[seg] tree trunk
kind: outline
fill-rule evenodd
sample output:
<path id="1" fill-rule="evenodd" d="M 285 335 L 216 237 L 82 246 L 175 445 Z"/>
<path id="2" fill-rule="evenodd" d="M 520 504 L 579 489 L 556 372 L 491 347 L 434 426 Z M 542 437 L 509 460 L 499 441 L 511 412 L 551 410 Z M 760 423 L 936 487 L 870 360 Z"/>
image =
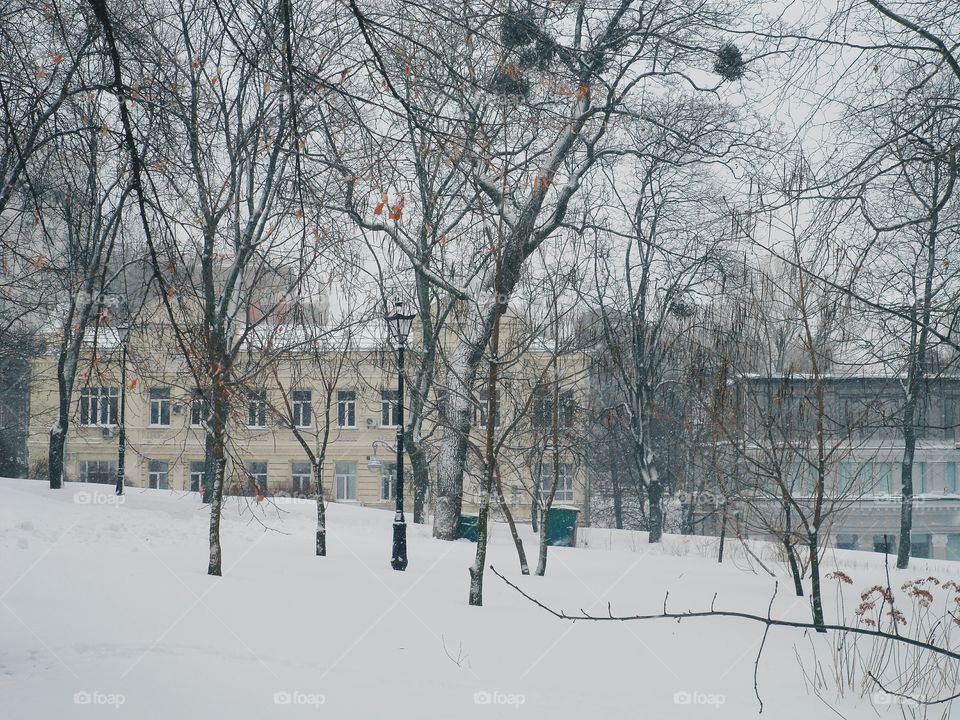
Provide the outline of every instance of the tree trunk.
<path id="1" fill-rule="evenodd" d="M 817 632 L 826 632 L 824 626 L 824 615 L 823 611 L 820 578 L 819 553 L 819 542 L 818 533 L 811 533 L 809 536 L 810 563 L 811 583 L 811 601 L 813 622 L 817 627 Z"/>
<path id="2" fill-rule="evenodd" d="M 785 507 L 785 529 L 782 539 L 787 557 L 790 570 L 794 581 L 795 589 L 795 593 L 797 597 L 802 597 L 804 593 L 800 571 L 792 538 L 791 515 L 791 508 L 785 497 L 784 501 Z"/>
<path id="3" fill-rule="evenodd" d="M 64 474 L 64 460 L 68 418 L 61 408 L 57 422 L 51 429 L 49 442 L 48 459 L 49 487 L 53 489 L 62 489 Z"/>
<path id="4" fill-rule="evenodd" d="M 405 444 L 408 449 L 407 454 L 410 460 L 413 477 L 413 523 L 418 524 L 426 524 L 426 498 L 429 485 L 429 465 L 425 451 L 418 442 L 413 442 L 410 437 L 411 433 L 407 433 L 408 437 Z"/>
<path id="5" fill-rule="evenodd" d="M 647 492 L 649 507 L 649 535 L 648 539 L 650 543 L 656 543 L 661 541 L 663 529 L 662 486 L 658 478 L 647 485 Z"/>
<path id="6" fill-rule="evenodd" d="M 723 562 L 726 535 L 727 516 L 724 508 L 724 510 L 721 515 L 721 527 L 719 540 L 718 559 L 718 564 Z"/>
<path id="7" fill-rule="evenodd" d="M 623 497 L 622 490 L 619 479 L 619 474 L 615 462 L 611 467 L 611 480 L 613 499 L 614 524 L 616 529 L 623 529 Z"/>
<path id="8" fill-rule="evenodd" d="M 466 460 L 471 414 L 467 401 L 475 376 L 475 368 L 466 378 L 458 372 L 453 373 L 448 398 L 448 415 L 451 427 L 446 428 L 440 440 L 437 475 L 433 533 L 434 538 L 449 541 L 458 539 L 460 535 L 459 527 L 463 496 L 463 477 Z"/>
<path id="9" fill-rule="evenodd" d="M 214 443 L 214 465 L 212 496 L 210 512 L 209 531 L 209 550 L 208 575 L 222 576 L 222 551 L 220 537 L 220 526 L 225 469 L 225 462 L 223 456 L 223 438 L 217 438 Z"/>
<path id="10" fill-rule="evenodd" d="M 515 521 L 505 499 L 502 487 L 502 479 L 499 470 L 499 465 L 496 466 L 496 487 L 499 503 L 510 530 L 517 552 L 522 575 L 529 575 L 530 572 L 521 537 L 519 535 Z"/>
<path id="11" fill-rule="evenodd" d="M 72 378 L 65 377 L 66 369 L 66 359 L 62 354 L 58 362 L 58 415 L 56 423 L 51 429 L 48 456 L 49 488 L 54 489 L 62 489 L 64 480 L 65 448 L 70 419 L 69 414 L 72 389 Z"/>
<path id="12" fill-rule="evenodd" d="M 325 513 L 325 504 L 323 494 L 323 482 L 322 477 L 323 461 L 319 460 L 314 463 L 315 486 L 317 495 L 316 501 L 317 507 L 316 553 L 316 556 L 326 556 L 326 536 Z"/>
<path id="13" fill-rule="evenodd" d="M 538 576 L 544 576 L 547 562 L 548 548 L 547 544 L 549 528 L 549 505 L 544 510 L 540 524 L 538 540 L 538 561 L 535 573 Z"/>
<path id="14" fill-rule="evenodd" d="M 226 459 L 226 420 L 228 409 L 225 386 L 217 387 L 220 378 L 215 382 L 211 400 L 213 411 L 211 420 L 212 426 L 212 456 L 213 472 L 209 529 L 209 552 L 208 575 L 222 576 L 222 552 L 220 536 L 220 525 L 225 481 Z"/>

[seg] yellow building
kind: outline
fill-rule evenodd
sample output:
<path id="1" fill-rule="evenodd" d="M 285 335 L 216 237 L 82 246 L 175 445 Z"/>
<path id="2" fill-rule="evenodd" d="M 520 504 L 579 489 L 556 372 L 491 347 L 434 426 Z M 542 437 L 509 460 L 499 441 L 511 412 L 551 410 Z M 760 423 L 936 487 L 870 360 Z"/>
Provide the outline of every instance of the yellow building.
<path id="1" fill-rule="evenodd" d="M 396 374 L 394 357 L 382 342 L 371 339 L 344 352 L 335 350 L 285 352 L 267 365 L 261 363 L 232 402 L 228 430 L 227 493 L 274 497 L 312 495 L 311 466 L 297 435 L 317 450 L 326 437 L 323 485 L 327 500 L 388 508 L 395 504 Z M 125 484 L 186 493 L 202 489 L 205 467 L 205 408 L 182 358 L 164 349 L 159 335 L 130 334 L 126 365 L 125 421 L 126 437 Z M 578 421 L 585 382 L 583 355 L 564 361 L 576 370 L 565 373 L 557 392 L 545 392 L 547 352 L 528 349 L 524 361 L 505 371 L 499 397 L 498 433 L 510 433 L 499 455 L 501 484 L 505 500 L 517 518 L 529 517 L 538 482 L 547 493 L 552 483 L 552 397 L 561 397 L 560 421 L 564 442 L 554 505 L 583 505 L 585 472 L 573 425 Z M 121 398 L 121 351 L 112 328 L 101 327 L 97 349 L 90 345 L 81 361 L 71 405 L 71 420 L 66 447 L 65 474 L 68 481 L 111 483 L 116 482 Z M 28 455 L 31 471 L 40 475 L 48 453 L 49 430 L 57 415 L 56 357 L 44 356 L 32 362 Z M 475 420 L 465 482 L 464 512 L 475 510 L 486 411 L 484 391 L 475 393 Z M 439 435 L 437 401 L 445 390 L 440 386 L 428 404 L 423 434 L 432 449 Z M 405 460 L 405 503 L 412 508 L 412 474 L 409 459 Z M 242 363 L 234 373 L 243 374 Z"/>

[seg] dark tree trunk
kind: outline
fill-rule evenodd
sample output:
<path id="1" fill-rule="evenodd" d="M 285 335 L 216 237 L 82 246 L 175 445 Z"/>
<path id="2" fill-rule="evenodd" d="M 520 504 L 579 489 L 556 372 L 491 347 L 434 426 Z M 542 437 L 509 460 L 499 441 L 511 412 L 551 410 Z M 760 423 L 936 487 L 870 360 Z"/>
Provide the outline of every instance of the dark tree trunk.
<path id="1" fill-rule="evenodd" d="M 61 412 L 57 424 L 51 429 L 50 434 L 48 456 L 49 488 L 54 489 L 62 489 L 64 474 L 64 455 L 67 430 L 67 417 Z"/>
<path id="2" fill-rule="evenodd" d="M 790 570 L 794 581 L 795 589 L 795 593 L 797 597 L 802 597 L 804 593 L 801 576 L 792 537 L 791 516 L 791 508 L 785 497 L 784 501 L 785 509 L 785 528 L 782 539 L 787 557 Z"/>
<path id="3" fill-rule="evenodd" d="M 316 500 L 317 506 L 316 554 L 316 556 L 326 556 L 326 537 L 325 514 L 325 503 L 323 495 L 323 482 L 322 477 L 323 461 L 319 460 L 314 463 L 314 479 L 317 496 Z"/>
<path id="4" fill-rule="evenodd" d="M 502 481 L 499 470 L 499 466 L 496 467 L 496 487 L 498 499 L 501 509 L 507 521 L 517 552 L 522 575 L 530 575 L 529 568 L 522 541 L 517 529 L 516 523 L 508 506 L 505 499 L 502 487 Z"/>
<path id="5" fill-rule="evenodd" d="M 623 494 L 619 479 L 619 474 L 615 463 L 611 467 L 611 481 L 613 497 L 613 506 L 615 529 L 623 529 Z"/>
<path id="6" fill-rule="evenodd" d="M 429 465 L 426 454 L 419 442 L 410 442 L 409 433 L 408 438 L 407 446 L 413 478 L 413 523 L 418 524 L 426 524 L 426 498 L 429 485 Z"/>
<path id="7" fill-rule="evenodd" d="M 809 536 L 810 566 L 811 582 L 811 602 L 813 622 L 817 627 L 817 632 L 826 632 L 824 626 L 824 615 L 822 603 L 822 595 L 820 579 L 819 552 L 819 540 L 818 533 L 811 533 Z"/>
<path id="8" fill-rule="evenodd" d="M 650 543 L 660 542 L 662 537 L 663 527 L 662 490 L 662 486 L 659 479 L 649 483 L 647 487 L 647 492 L 649 507 L 649 535 L 648 539 Z"/>

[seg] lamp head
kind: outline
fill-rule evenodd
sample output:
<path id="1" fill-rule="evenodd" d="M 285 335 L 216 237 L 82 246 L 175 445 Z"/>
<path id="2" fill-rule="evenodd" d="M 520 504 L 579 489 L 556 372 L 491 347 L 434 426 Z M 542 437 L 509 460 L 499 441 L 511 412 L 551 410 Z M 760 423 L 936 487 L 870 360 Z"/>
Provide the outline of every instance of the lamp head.
<path id="1" fill-rule="evenodd" d="M 409 334 L 416 314 L 404 312 L 404 302 L 398 298 L 394 303 L 393 312 L 386 317 L 386 320 L 391 334 L 400 344 L 404 344 Z"/>

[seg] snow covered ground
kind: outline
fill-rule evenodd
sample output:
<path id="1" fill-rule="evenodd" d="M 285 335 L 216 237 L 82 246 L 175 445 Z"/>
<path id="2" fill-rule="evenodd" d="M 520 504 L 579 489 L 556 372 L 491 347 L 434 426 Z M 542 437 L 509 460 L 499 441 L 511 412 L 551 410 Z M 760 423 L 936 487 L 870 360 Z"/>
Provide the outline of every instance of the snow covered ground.
<path id="1" fill-rule="evenodd" d="M 468 572 L 475 546 L 431 540 L 428 527 L 409 526 L 409 569 L 402 574 L 389 569 L 392 514 L 341 504 L 329 507 L 328 558 L 313 556 L 314 505 L 293 501 L 252 513 L 233 499 L 224 512 L 224 577 L 206 576 L 207 512 L 196 496 L 132 488 L 119 505 L 108 487 L 71 484 L 57 492 L 36 481 L 0 479 L 0 718 L 196 718 L 214 713 L 219 718 L 307 717 L 312 718 L 744 718 L 758 715 L 752 674 L 763 627 L 736 619 L 603 623 L 560 621 L 534 606 L 488 572 L 483 609 L 467 606 Z M 488 560 L 527 591 L 554 607 L 605 613 L 609 601 L 615 613 L 656 612 L 669 589 L 671 610 L 706 608 L 717 591 L 717 607 L 765 613 L 774 580 L 751 571 L 739 552 L 718 566 L 710 539 L 668 537 L 662 547 L 650 547 L 640 533 L 582 530 L 580 549 L 551 548 L 546 578 L 521 578 L 507 528 L 496 526 Z M 789 629 L 772 629 L 757 678 L 766 716 L 780 720 L 837 717 L 804 684 L 796 653 L 809 660 L 814 646 L 826 660 L 830 640 Z M 852 594 L 884 578 L 877 555 L 839 551 L 828 557 L 853 577 Z M 826 699 L 849 719 L 899 714 L 899 707 L 847 692 L 841 698 L 829 692 Z M 806 600 L 791 597 L 788 576 L 778 567 L 781 589 L 772 611 L 778 616 L 809 620 Z M 957 578 L 957 563 L 918 561 L 910 572 L 893 577 L 894 583 L 929 573 Z M 827 610 L 833 615 L 836 582 L 827 581 Z M 523 536 L 531 562 L 537 553 L 530 530 Z"/>

